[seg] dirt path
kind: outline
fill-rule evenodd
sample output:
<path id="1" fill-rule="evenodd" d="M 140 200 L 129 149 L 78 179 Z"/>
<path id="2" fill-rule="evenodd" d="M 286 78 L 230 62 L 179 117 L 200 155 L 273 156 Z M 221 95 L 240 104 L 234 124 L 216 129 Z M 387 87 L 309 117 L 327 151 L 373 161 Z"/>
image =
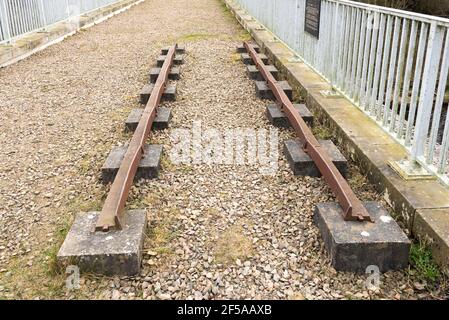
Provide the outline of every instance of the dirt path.
<path id="1" fill-rule="evenodd" d="M 326 184 L 320 179 L 293 177 L 281 153 L 278 170 L 272 175 L 261 174 L 258 165 L 173 164 L 167 156 L 176 142 L 169 137 L 179 128 L 190 129 L 194 121 L 201 121 L 202 130 L 214 128 L 222 135 L 228 128 L 271 129 L 264 115 L 266 104 L 255 97 L 253 81 L 248 79 L 234 47 L 247 37 L 219 0 L 147 0 L 142 4 L 19 63 L 0 71 L 0 120 L 2 124 L 0 166 L 0 297 L 37 298 L 142 298 L 146 299 L 213 298 L 322 298 L 416 297 L 418 293 L 413 287 L 413 279 L 408 272 L 388 273 L 382 277 L 382 289 L 374 294 L 364 289 L 365 276 L 336 273 L 330 266 L 317 230 L 311 220 L 314 204 L 333 199 Z M 99 169 L 112 146 L 125 142 L 130 135 L 123 133 L 123 122 L 130 110 L 138 106 L 136 95 L 148 78 L 147 74 L 161 48 L 176 41 L 186 45 L 187 53 L 178 87 L 178 101 L 164 104 L 172 108 L 173 118 L 169 129 L 155 134 L 151 141 L 163 144 L 166 151 L 159 180 L 139 181 L 133 191 L 130 207 L 147 206 L 151 225 L 145 245 L 144 267 L 141 276 L 132 278 L 109 278 L 84 275 L 81 290 L 69 292 L 64 288 L 64 276 L 54 263 L 55 254 L 76 212 L 99 209 L 107 191 L 99 182 Z M 358 192 L 365 199 L 379 199 L 364 185 Z M 278 135 L 280 144 L 293 133 L 281 130 Z M 354 178 L 360 178 L 353 169 Z"/>

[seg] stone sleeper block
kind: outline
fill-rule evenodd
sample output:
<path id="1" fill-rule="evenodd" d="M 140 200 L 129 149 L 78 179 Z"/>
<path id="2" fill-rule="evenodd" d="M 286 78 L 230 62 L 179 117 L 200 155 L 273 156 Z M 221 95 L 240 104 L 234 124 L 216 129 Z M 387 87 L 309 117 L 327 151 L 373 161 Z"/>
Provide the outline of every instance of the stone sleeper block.
<path id="1" fill-rule="evenodd" d="M 65 267 L 72 265 L 76 266 L 83 272 L 101 274 L 110 276 L 115 275 L 128 276 L 132 276 L 140 273 L 143 242 L 145 237 L 147 224 L 147 217 L 146 210 L 130 210 L 125 213 L 125 227 L 121 230 L 114 230 L 107 232 L 93 232 L 100 212 L 78 213 L 72 226 L 66 237 L 64 242 L 59 251 L 57 257 L 58 264 Z"/>
<path id="2" fill-rule="evenodd" d="M 156 117 L 153 123 L 152 128 L 154 130 L 163 130 L 168 128 L 172 116 L 170 107 L 168 108 L 158 107 L 156 113 Z"/>
<path id="3" fill-rule="evenodd" d="M 243 44 L 239 44 L 241 45 L 238 45 L 236 49 L 237 53 L 246 53 L 247 51 L 244 45 Z M 260 47 L 257 45 L 253 45 L 253 47 L 257 53 L 260 53 Z"/>
<path id="4" fill-rule="evenodd" d="M 340 205 L 336 203 L 321 203 L 316 206 L 314 214 L 314 222 L 318 226 L 326 248 L 330 257 L 332 266 L 338 271 L 342 271 L 360 273 L 365 273 L 368 266 L 377 266 L 381 272 L 404 269 L 408 266 L 409 253 L 410 247 L 410 241 L 395 221 L 381 205 L 375 202 L 366 202 L 364 205 L 376 223 L 366 222 L 344 221 Z"/>
<path id="5" fill-rule="evenodd" d="M 276 127 L 283 128 L 287 128 L 291 127 L 289 120 L 285 114 L 277 105 L 273 104 L 267 106 L 266 111 L 267 117 L 271 124 L 272 124 Z M 313 115 L 306 106 L 305 104 L 293 104 L 295 108 L 304 121 L 306 122 L 308 126 L 313 127 Z"/>
<path id="6" fill-rule="evenodd" d="M 265 81 L 256 81 L 255 83 L 257 96 L 262 99 L 275 100 L 275 98 L 271 90 Z M 291 87 L 288 83 L 287 81 L 279 81 L 278 83 L 284 91 L 290 100 L 292 100 L 293 96 L 293 91 Z"/>
<path id="7" fill-rule="evenodd" d="M 142 108 L 135 108 L 137 109 L 133 109 L 128 116 L 128 117 L 125 122 L 125 128 L 129 131 L 135 131 L 143 113 L 144 109 Z"/>
<path id="8" fill-rule="evenodd" d="M 264 81 L 264 80 L 261 74 L 255 65 L 247 65 L 247 70 L 248 76 L 252 79 L 260 81 Z M 278 70 L 275 66 L 271 65 L 267 65 L 267 70 L 272 74 L 275 79 L 278 79 L 279 75 L 279 71 Z"/>
<path id="9" fill-rule="evenodd" d="M 252 59 L 248 53 L 242 53 L 241 56 L 242 61 L 245 65 L 252 64 L 254 65 L 254 63 Z M 265 65 L 266 64 L 268 63 L 268 57 L 264 54 L 258 54 L 259 57 Z"/>
<path id="10" fill-rule="evenodd" d="M 171 80 L 179 80 L 180 78 L 180 67 L 173 66 L 170 71 L 169 74 L 168 78 Z M 150 71 L 150 83 L 155 83 L 160 73 L 161 69 L 162 68 L 152 68 Z"/>
<path id="11" fill-rule="evenodd" d="M 321 177 L 321 174 L 313 161 L 302 148 L 299 140 L 288 140 L 284 142 L 284 153 L 294 174 L 300 176 Z M 347 177 L 348 167 L 347 161 L 331 140 L 319 140 L 320 144 L 327 153 L 334 164 L 343 176 L 343 177 Z"/>
<path id="12" fill-rule="evenodd" d="M 163 149 L 162 145 L 145 145 L 144 151 L 144 155 L 141 160 L 134 180 L 142 179 L 140 178 L 148 179 L 157 178 L 160 167 L 161 156 Z M 127 144 L 123 146 L 118 146 L 113 149 L 106 160 L 101 170 L 101 177 L 103 183 L 108 183 L 113 181 L 119 169 L 124 157 L 128 147 Z"/>
<path id="13" fill-rule="evenodd" d="M 180 65 L 184 63 L 184 60 L 183 55 L 177 54 L 176 54 L 174 58 L 173 63 L 175 65 Z M 165 62 L 166 56 L 167 55 L 162 55 L 157 58 L 157 67 L 162 67 L 164 62 Z"/>
<path id="14" fill-rule="evenodd" d="M 176 53 L 179 54 L 184 54 L 185 52 L 185 47 L 183 46 L 178 46 L 176 49 Z M 171 47 L 165 47 L 161 49 L 161 54 L 163 55 L 167 55 L 170 48 Z"/>
<path id="15" fill-rule="evenodd" d="M 153 122 L 152 129 L 155 130 L 160 130 L 167 129 L 169 125 L 171 118 L 171 109 L 168 108 L 158 107 L 156 111 L 156 117 Z M 140 108 L 137 108 L 132 110 L 127 119 L 125 123 L 126 129 L 130 131 L 135 131 L 140 120 L 142 116 L 144 109 Z"/>
<path id="16" fill-rule="evenodd" d="M 175 101 L 176 99 L 177 87 L 176 83 L 169 83 L 166 87 L 162 96 L 162 100 L 165 101 Z M 141 104 L 146 104 L 148 101 L 152 91 L 154 87 L 154 84 L 146 84 L 142 89 L 140 95 L 139 100 Z"/>

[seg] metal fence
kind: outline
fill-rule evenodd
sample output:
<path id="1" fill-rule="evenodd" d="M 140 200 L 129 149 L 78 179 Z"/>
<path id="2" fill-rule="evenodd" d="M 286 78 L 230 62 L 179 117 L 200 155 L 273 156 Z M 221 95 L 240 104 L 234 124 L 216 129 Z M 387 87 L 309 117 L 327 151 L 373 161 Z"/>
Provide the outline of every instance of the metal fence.
<path id="1" fill-rule="evenodd" d="M 41 30 L 55 23 L 72 18 L 77 17 L 88 12 L 111 4 L 121 0 L 0 0 L 0 43 L 10 41 L 17 37 L 30 32 Z"/>
<path id="2" fill-rule="evenodd" d="M 337 89 L 377 122 L 382 127 L 409 150 L 411 159 L 416 160 L 448 184 L 448 152 L 449 144 L 448 89 L 447 84 L 449 65 L 449 20 L 415 13 L 343 0 L 321 0 L 320 30 L 318 39 L 304 31 L 305 12 L 306 0 L 236 0 L 241 6 L 299 55 L 301 59 L 319 73 Z"/>

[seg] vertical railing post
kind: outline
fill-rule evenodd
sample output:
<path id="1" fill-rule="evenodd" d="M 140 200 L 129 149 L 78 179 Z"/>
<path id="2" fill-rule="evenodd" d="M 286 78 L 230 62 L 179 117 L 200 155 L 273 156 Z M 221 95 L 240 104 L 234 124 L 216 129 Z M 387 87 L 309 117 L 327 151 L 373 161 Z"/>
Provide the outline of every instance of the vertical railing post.
<path id="1" fill-rule="evenodd" d="M 66 19 L 69 19 L 70 17 L 69 0 L 65 0 L 66 6 Z"/>
<path id="2" fill-rule="evenodd" d="M 334 11 L 334 16 L 333 35 L 332 39 L 334 39 L 332 47 L 332 68 L 330 78 L 329 78 L 332 84 L 335 84 L 335 79 L 337 75 L 337 70 L 338 58 L 338 47 L 339 43 L 336 40 L 338 36 L 338 23 L 339 3 L 336 3 Z"/>
<path id="3" fill-rule="evenodd" d="M 436 85 L 443 39 L 443 33 L 438 27 L 436 22 L 431 24 L 429 36 L 425 63 L 424 68 L 421 91 L 420 95 L 413 142 L 411 153 L 411 160 L 415 160 L 424 155 L 430 120 L 434 98 L 435 87 Z"/>
<path id="4" fill-rule="evenodd" d="M 293 37 L 294 41 L 293 47 L 295 51 L 298 51 L 299 35 L 299 31 L 298 14 L 298 0 L 295 0 L 294 18 L 295 18 L 293 27 L 294 33 Z"/>
<path id="5" fill-rule="evenodd" d="M 0 22 L 3 35 L 3 40 L 7 40 L 6 41 L 8 44 L 11 40 L 10 25 L 10 21 L 8 16 L 6 4 L 6 0 L 0 0 Z"/>
<path id="6" fill-rule="evenodd" d="M 43 0 L 40 0 L 40 8 L 42 16 L 43 30 L 46 30 L 47 25 L 47 21 L 45 13 L 45 9 Z"/>

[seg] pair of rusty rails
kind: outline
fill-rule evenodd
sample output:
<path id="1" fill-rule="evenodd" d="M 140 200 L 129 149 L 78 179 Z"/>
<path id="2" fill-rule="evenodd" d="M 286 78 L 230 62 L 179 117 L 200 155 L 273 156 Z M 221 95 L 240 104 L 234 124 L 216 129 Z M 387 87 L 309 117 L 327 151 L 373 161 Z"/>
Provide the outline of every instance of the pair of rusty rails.
<path id="1" fill-rule="evenodd" d="M 152 125 L 167 82 L 170 70 L 172 66 L 177 47 L 177 43 L 169 48 L 167 55 L 160 72 L 144 110 L 142 116 L 130 142 L 126 153 L 108 194 L 101 212 L 97 221 L 95 230 L 105 232 L 114 229 L 122 229 L 124 225 L 124 209 L 140 161 L 143 155 L 146 141 L 151 131 Z"/>
<path id="2" fill-rule="evenodd" d="M 261 74 L 267 83 L 282 110 L 286 115 L 299 138 L 301 142 L 303 150 L 307 153 L 314 162 L 336 197 L 343 210 L 343 218 L 347 221 L 373 221 L 368 212 L 361 202 L 354 193 L 349 185 L 333 163 L 326 152 L 320 145 L 307 125 L 296 110 L 288 97 L 278 84 L 277 81 L 267 69 L 265 65 L 258 55 L 251 43 L 245 41 L 244 46 Z"/>
<path id="3" fill-rule="evenodd" d="M 144 146 L 152 127 L 153 122 L 156 116 L 156 111 L 161 99 L 167 82 L 170 69 L 172 67 L 177 45 L 175 44 L 169 49 L 165 60 L 138 125 L 130 142 L 127 151 L 109 192 L 96 225 L 96 231 L 108 231 L 112 229 L 121 229 L 124 224 L 124 208 L 140 161 L 144 152 Z M 245 48 L 250 55 L 259 71 L 267 82 L 277 101 L 286 115 L 302 143 L 303 148 L 315 163 L 326 181 L 333 191 L 343 210 L 344 219 L 350 221 L 373 221 L 367 211 L 316 139 L 287 96 L 259 57 L 257 53 L 249 42 L 244 42 Z"/>

